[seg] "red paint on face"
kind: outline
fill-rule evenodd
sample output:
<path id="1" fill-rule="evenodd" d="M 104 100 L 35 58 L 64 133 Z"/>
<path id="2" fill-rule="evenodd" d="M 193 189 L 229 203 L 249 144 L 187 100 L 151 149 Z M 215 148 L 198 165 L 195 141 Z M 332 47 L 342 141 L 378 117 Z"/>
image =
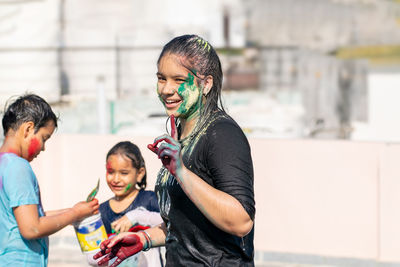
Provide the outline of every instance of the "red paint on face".
<path id="1" fill-rule="evenodd" d="M 106 170 L 107 174 L 111 172 L 112 170 L 110 162 L 107 161 L 106 166 Z"/>
<path id="2" fill-rule="evenodd" d="M 32 138 L 30 142 L 30 144 L 28 148 L 28 157 L 31 158 L 35 156 L 41 149 L 41 145 L 38 139 L 36 138 Z"/>

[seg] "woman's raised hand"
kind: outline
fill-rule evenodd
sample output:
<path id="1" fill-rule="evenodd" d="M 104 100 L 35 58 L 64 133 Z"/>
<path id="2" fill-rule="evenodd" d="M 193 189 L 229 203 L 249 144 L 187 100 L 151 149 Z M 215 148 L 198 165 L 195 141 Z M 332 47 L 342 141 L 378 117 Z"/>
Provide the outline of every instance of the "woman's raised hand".
<path id="1" fill-rule="evenodd" d="M 163 164 L 170 172 L 170 173 L 176 177 L 177 172 L 181 169 L 182 164 L 181 153 L 181 144 L 177 141 L 178 137 L 175 121 L 174 115 L 171 115 L 170 119 L 171 121 L 171 135 L 165 134 L 156 138 L 153 143 L 148 145 L 148 148 L 156 154 L 161 160 Z"/>

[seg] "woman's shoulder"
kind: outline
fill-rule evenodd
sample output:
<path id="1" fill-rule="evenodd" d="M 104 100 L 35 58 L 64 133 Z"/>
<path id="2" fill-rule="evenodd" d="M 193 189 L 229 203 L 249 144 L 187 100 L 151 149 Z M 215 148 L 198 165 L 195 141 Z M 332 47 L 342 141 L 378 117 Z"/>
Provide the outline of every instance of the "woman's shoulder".
<path id="1" fill-rule="evenodd" d="M 210 119 L 210 123 L 207 131 L 216 132 L 214 131 L 226 133 L 227 134 L 237 132 L 243 133 L 242 129 L 241 128 L 235 120 L 225 112 L 223 111 L 217 111 Z"/>

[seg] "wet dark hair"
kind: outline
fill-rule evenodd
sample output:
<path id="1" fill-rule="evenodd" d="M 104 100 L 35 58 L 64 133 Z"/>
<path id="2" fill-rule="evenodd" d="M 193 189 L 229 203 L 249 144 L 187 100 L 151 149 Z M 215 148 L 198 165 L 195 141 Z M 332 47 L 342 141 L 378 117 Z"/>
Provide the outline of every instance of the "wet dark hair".
<path id="1" fill-rule="evenodd" d="M 106 162 L 111 155 L 116 155 L 120 154 L 125 156 L 131 160 L 132 166 L 138 170 L 143 167 L 144 167 L 146 171 L 145 162 L 143 158 L 139 148 L 134 144 L 131 142 L 127 141 L 123 141 L 118 143 L 112 147 L 108 153 L 107 152 L 106 160 Z M 145 189 L 147 185 L 147 170 L 141 181 L 137 183 L 140 189 Z"/>
<path id="2" fill-rule="evenodd" d="M 205 77 L 209 75 L 213 76 L 213 85 L 206 97 L 206 102 L 203 109 L 200 114 L 201 118 L 208 115 L 219 108 L 224 110 L 221 98 L 222 83 L 223 75 L 220 60 L 214 48 L 204 39 L 196 35 L 183 35 L 174 38 L 164 46 L 157 62 L 158 66 L 162 57 L 167 54 L 172 54 L 183 57 L 183 66 L 189 70 L 198 80 L 202 80 L 201 76 Z"/>
<path id="3" fill-rule="evenodd" d="M 34 125 L 35 133 L 48 122 L 52 120 L 57 128 L 57 123 L 58 119 L 52 110 L 50 106 L 44 99 L 37 95 L 33 94 L 26 94 L 19 97 L 13 102 L 9 105 L 6 104 L 4 114 L 2 120 L 2 124 L 4 132 L 5 137 L 10 129 L 16 131 L 23 123 L 31 121 Z"/>

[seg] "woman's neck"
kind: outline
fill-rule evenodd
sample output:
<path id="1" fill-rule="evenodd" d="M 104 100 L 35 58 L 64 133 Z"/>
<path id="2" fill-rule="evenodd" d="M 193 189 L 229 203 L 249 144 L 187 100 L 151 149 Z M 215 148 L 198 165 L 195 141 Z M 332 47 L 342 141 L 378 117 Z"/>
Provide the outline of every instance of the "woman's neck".
<path id="1" fill-rule="evenodd" d="M 180 138 L 181 139 L 183 139 L 189 136 L 193 131 L 196 126 L 196 124 L 199 118 L 199 116 L 195 116 L 189 119 L 182 119 L 181 122 L 182 132 Z"/>

